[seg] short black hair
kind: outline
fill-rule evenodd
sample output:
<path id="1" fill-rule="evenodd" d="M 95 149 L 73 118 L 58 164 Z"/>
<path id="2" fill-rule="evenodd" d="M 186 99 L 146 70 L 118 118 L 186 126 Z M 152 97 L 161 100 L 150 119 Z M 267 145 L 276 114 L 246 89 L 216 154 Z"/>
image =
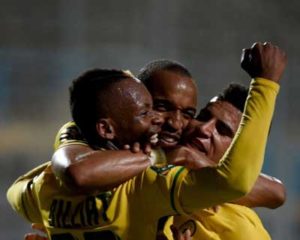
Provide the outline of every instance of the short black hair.
<path id="1" fill-rule="evenodd" d="M 137 78 L 141 80 L 145 85 L 147 87 L 153 76 L 156 72 L 165 70 L 166 71 L 170 71 L 181 75 L 187 77 L 192 78 L 191 74 L 185 66 L 178 62 L 172 60 L 160 59 L 161 60 L 156 60 L 148 63 L 142 68 L 137 76 Z"/>
<path id="2" fill-rule="evenodd" d="M 242 112 L 243 112 L 247 98 L 249 90 L 249 88 L 237 83 L 231 83 L 219 94 L 211 100 L 216 101 L 216 100 L 229 102 L 231 104 L 235 107 Z M 210 102 L 207 104 L 208 106 Z"/>
<path id="3" fill-rule="evenodd" d="M 128 74 L 120 70 L 98 69 L 94 69 L 85 72 L 73 81 L 69 89 L 70 97 L 70 108 L 72 117 L 74 121 L 78 127 L 80 129 L 81 133 L 91 146 L 96 146 L 100 144 L 100 140 L 96 130 L 96 124 L 100 117 L 105 117 L 105 102 L 99 99 L 103 100 L 101 96 L 105 94 L 106 90 L 113 84 L 118 82 L 123 79 L 130 78 Z"/>

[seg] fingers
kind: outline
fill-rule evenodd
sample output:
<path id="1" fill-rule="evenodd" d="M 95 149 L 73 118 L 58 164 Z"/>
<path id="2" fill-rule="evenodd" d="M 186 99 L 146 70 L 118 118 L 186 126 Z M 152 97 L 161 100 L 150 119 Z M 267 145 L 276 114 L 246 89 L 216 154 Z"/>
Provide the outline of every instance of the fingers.
<path id="1" fill-rule="evenodd" d="M 252 62 L 252 57 L 251 53 L 252 49 L 248 48 L 247 49 L 243 49 L 242 51 L 241 62 L 241 66 L 243 69 L 247 71 L 248 68 L 249 70 L 250 64 L 251 60 Z"/>
<path id="2" fill-rule="evenodd" d="M 242 54 L 241 61 L 241 66 L 252 78 L 256 77 L 260 77 L 265 78 L 271 80 L 278 83 L 284 70 L 286 65 L 287 59 L 285 52 L 277 46 L 269 42 L 260 43 L 262 42 L 256 42 L 250 48 L 244 49 Z"/>
<path id="3" fill-rule="evenodd" d="M 140 143 L 136 142 L 135 142 L 132 147 L 132 151 L 135 153 L 137 153 L 141 151 L 141 148 Z"/>
<path id="4" fill-rule="evenodd" d="M 144 149 L 145 150 L 143 150 L 145 154 L 149 155 L 151 153 L 152 149 L 151 144 L 145 144 Z"/>
<path id="5" fill-rule="evenodd" d="M 123 146 L 124 151 L 125 150 L 129 150 L 134 153 L 137 153 L 141 151 L 141 148 L 139 143 L 137 142 L 135 142 L 135 143 L 131 145 L 127 144 Z"/>
<path id="6" fill-rule="evenodd" d="M 43 236 L 41 236 L 35 233 L 27 233 L 29 234 L 25 234 L 24 239 L 25 240 L 48 240 L 48 238 Z"/>
<path id="7" fill-rule="evenodd" d="M 42 236 L 36 233 L 27 233 L 29 234 L 25 234 L 24 239 L 27 240 L 48 240 L 48 238 L 44 236 Z M 41 232 L 46 234 L 46 230 L 44 226 L 41 224 L 33 223 L 31 226 L 32 229 L 37 230 Z"/>
<path id="8" fill-rule="evenodd" d="M 127 144 L 123 146 L 124 151 L 125 150 L 129 150 L 134 153 L 137 153 L 142 151 L 146 154 L 149 155 L 151 153 L 152 149 L 151 145 L 152 144 L 148 143 L 142 146 L 140 143 L 136 142 L 134 144 L 130 145 Z"/>
<path id="9" fill-rule="evenodd" d="M 126 150 L 130 150 L 130 145 L 127 144 L 123 146 L 123 149 Z"/>

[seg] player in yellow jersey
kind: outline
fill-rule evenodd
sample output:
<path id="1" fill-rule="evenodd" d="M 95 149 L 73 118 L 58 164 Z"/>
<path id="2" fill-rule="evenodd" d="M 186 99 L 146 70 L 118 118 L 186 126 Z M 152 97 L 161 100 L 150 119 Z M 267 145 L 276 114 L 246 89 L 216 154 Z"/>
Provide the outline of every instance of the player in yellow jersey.
<path id="1" fill-rule="evenodd" d="M 55 149 L 59 148 L 56 152 L 53 157 L 54 170 L 58 176 L 71 184 L 71 185 L 88 191 L 94 188 L 105 190 L 113 186 L 117 186 L 144 169 L 146 156 L 141 153 L 135 154 L 127 152 L 100 152 L 92 149 L 79 139 L 79 142 L 74 141 L 78 135 L 74 136 L 73 123 L 63 125 L 61 130 L 57 135 Z M 194 116 L 196 111 L 197 99 L 197 89 L 190 73 L 185 67 L 178 63 L 167 60 L 159 60 L 150 63 L 144 67 L 138 76 L 144 83 L 151 94 L 154 102 L 154 109 L 160 112 L 164 120 L 160 134 L 158 145 L 166 150 L 172 148 L 177 145 L 183 131 Z M 283 190 L 283 186 L 272 181 L 271 180 L 269 185 L 260 192 L 271 189 L 274 194 L 268 195 L 264 194 L 261 202 L 255 202 L 259 206 L 272 207 L 281 205 L 281 197 Z M 261 175 L 257 184 L 269 180 Z M 69 172 L 65 180 L 66 172 Z M 257 196 L 262 195 L 258 191 Z"/>
<path id="2" fill-rule="evenodd" d="M 234 204 L 227 203 L 220 205 L 215 209 L 211 208 L 197 211 L 189 216 L 176 216 L 169 218 L 164 230 L 169 239 L 174 239 L 169 226 L 173 223 L 172 230 L 179 240 L 185 234 L 185 238 L 190 239 L 234 240 L 243 239 L 246 235 L 248 239 L 270 239 L 270 237 L 265 229 L 256 213 L 246 206 L 256 206 L 255 202 L 257 197 L 252 192 L 246 197 L 233 202 Z M 202 163 L 202 167 L 208 166 L 216 164 L 229 146 L 236 131 L 237 131 L 246 99 L 248 90 L 243 86 L 235 84 L 231 84 L 223 93 L 214 98 L 202 109 L 197 117 L 197 121 L 193 121 L 183 141 L 187 147 L 202 151 L 209 157 L 207 161 Z M 161 234 L 158 239 L 165 239 Z M 188 164 L 192 167 L 196 164 Z M 261 182 L 260 185 L 267 183 Z M 249 197 L 252 201 L 248 202 Z"/>
<path id="3" fill-rule="evenodd" d="M 225 240 L 244 239 L 246 235 L 248 239 L 271 239 L 266 231 L 257 215 L 250 209 L 241 205 L 252 207 L 257 207 L 256 203 L 261 201 L 251 192 L 247 198 L 243 198 L 233 202 L 237 204 L 223 204 L 218 207 L 218 212 L 211 208 L 194 212 L 189 216 L 175 216 L 172 228 L 174 233 L 172 234 L 169 227 L 173 220 L 170 218 L 164 230 L 170 240 L 174 235 L 176 239 L 202 239 Z M 209 159 L 217 162 L 226 150 L 230 143 L 234 133 L 237 129 L 243 107 L 243 95 L 245 95 L 245 91 L 239 87 L 230 87 L 224 93 L 215 98 L 202 110 L 197 118 L 200 122 L 196 123 L 196 127 L 190 130 L 186 144 L 190 147 L 198 149 L 206 153 Z M 261 180 L 261 185 L 255 185 L 257 187 L 262 187 L 260 186 L 267 183 Z M 162 235 L 157 239 L 165 239 Z M 215 163 L 207 161 L 208 165 Z M 274 177 L 272 181 L 277 181 Z M 193 166 L 193 164 L 188 165 Z"/>
<path id="4" fill-rule="evenodd" d="M 265 81 L 258 80 L 257 81 L 259 86 L 260 84 L 265 85 L 260 82 L 264 82 Z M 64 204 L 62 202 L 60 205 L 60 202 L 57 204 L 59 205 L 58 208 L 59 209 L 61 209 L 61 206 L 60 208 L 61 204 Z M 54 211 L 56 209 L 55 206 L 57 205 L 54 205 L 53 207 Z M 173 205 L 176 205 L 176 201 L 172 202 L 175 204 Z M 66 216 L 66 213 L 62 214 L 65 216 Z M 180 174 L 178 175 L 174 175 L 177 176 L 182 175 Z M 254 85 L 254 89 L 255 91 L 255 87 Z M 181 171 L 186 172 L 184 170 Z M 242 133 L 240 136 L 243 135 Z M 226 159 L 225 162 L 223 163 L 226 163 Z M 171 171 L 172 173 L 173 168 Z M 215 172 L 214 169 L 213 172 Z M 211 173 L 207 174 L 210 175 L 210 174 Z M 176 189 L 175 186 L 174 189 Z M 218 199 L 217 203 L 219 201 Z M 268 80 L 264 80 L 266 81 Z M 220 170 L 219 168 L 218 170 Z M 206 172 L 205 170 L 204 172 Z M 214 202 L 213 200 L 212 202 Z M 79 206 L 78 208 L 80 208 Z M 250 102 L 251 104 L 251 101 Z M 222 170 L 221 171 L 222 173 Z M 225 174 L 226 176 L 226 173 Z M 68 207 L 68 204 L 67 205 Z"/>

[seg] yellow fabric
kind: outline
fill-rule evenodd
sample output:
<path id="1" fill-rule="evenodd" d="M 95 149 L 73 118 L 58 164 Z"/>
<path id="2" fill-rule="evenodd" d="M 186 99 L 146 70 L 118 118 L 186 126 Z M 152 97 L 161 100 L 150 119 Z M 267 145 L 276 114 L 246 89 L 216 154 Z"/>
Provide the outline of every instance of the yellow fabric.
<path id="1" fill-rule="evenodd" d="M 52 173 L 50 166 L 37 177 L 33 181 L 23 194 L 8 194 L 8 200 L 12 206 L 19 205 L 21 196 L 28 193 L 33 198 L 42 217 L 42 222 L 46 227 L 49 234 L 54 240 L 65 239 L 91 239 L 91 235 L 100 239 L 156 239 L 156 223 L 161 216 L 172 215 L 179 213 L 189 213 L 240 197 L 251 189 L 261 169 L 265 146 L 276 97 L 279 85 L 263 79 L 255 79 L 252 84 L 250 94 L 240 130 L 231 148 L 223 159 L 217 168 L 205 168 L 198 171 L 190 171 L 182 167 L 176 167 L 168 166 L 163 168 L 155 167 L 149 168 L 142 173 L 111 191 L 95 196 L 89 196 L 79 195 L 64 188 Z M 22 208 L 28 209 L 32 204 L 26 197 L 16 210 L 22 213 Z M 13 185 L 8 191 L 12 192 L 21 190 Z M 34 217 L 30 211 L 27 218 L 30 222 Z M 68 234 L 54 237 L 53 234 Z M 112 235 L 120 237 L 113 238 Z M 238 158 L 243 155 L 243 159 Z"/>
<path id="2" fill-rule="evenodd" d="M 41 217 L 36 206 L 36 201 L 32 196 L 31 191 L 27 191 L 26 188 L 31 188 L 33 179 L 45 170 L 51 163 L 49 161 L 43 164 L 42 164 L 18 178 L 9 189 L 7 192 L 7 197 L 11 204 L 13 209 L 25 218 L 32 222 L 41 222 Z M 63 146 L 74 144 L 88 145 L 87 144 L 80 135 L 77 127 L 74 122 L 70 121 L 63 125 L 58 132 L 55 138 L 54 151 Z M 72 131 L 76 133 L 75 134 L 71 134 Z M 26 206 L 24 205 L 26 202 Z M 78 130 L 78 132 L 75 131 Z"/>
<path id="3" fill-rule="evenodd" d="M 54 150 L 56 150 L 61 147 L 68 145 L 75 144 L 88 145 L 87 143 L 80 134 L 80 132 L 78 128 L 75 123 L 76 122 L 70 121 L 63 125 L 58 132 L 55 138 L 54 146 Z"/>
<path id="4" fill-rule="evenodd" d="M 173 224 L 181 231 L 188 229 L 191 231 L 193 240 L 233 240 L 250 239 L 269 240 L 271 239 L 268 233 L 265 229 L 261 221 L 255 212 L 249 208 L 233 204 L 226 204 L 219 205 L 217 212 L 212 209 L 199 210 L 190 216 L 177 216 L 169 218 L 165 226 L 164 232 L 168 239 L 173 239 L 170 229 L 170 225 Z"/>
<path id="5" fill-rule="evenodd" d="M 42 173 L 45 168 L 50 164 L 50 162 L 46 162 L 23 175 L 19 177 L 7 191 L 7 198 L 13 209 L 26 219 L 31 222 L 41 222 L 41 216 L 39 211 L 38 211 L 36 199 L 32 196 L 32 192 L 31 185 L 35 177 Z"/>

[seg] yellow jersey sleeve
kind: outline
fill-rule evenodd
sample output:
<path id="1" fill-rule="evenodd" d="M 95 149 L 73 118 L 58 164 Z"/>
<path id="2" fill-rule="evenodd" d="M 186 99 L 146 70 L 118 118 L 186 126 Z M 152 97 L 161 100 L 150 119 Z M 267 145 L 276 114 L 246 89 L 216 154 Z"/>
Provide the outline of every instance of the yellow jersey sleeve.
<path id="1" fill-rule="evenodd" d="M 25 174 L 17 179 L 7 191 L 7 197 L 8 201 L 14 210 L 24 217 L 26 219 L 31 222 L 37 222 L 41 220 L 36 206 L 36 202 L 33 196 L 32 189 L 32 185 L 34 178 L 40 174 L 51 162 L 47 162 L 30 171 Z M 58 132 L 55 139 L 54 148 L 56 150 L 61 147 L 72 144 L 88 145 L 84 139 L 80 134 L 80 132 L 78 128 L 74 122 L 69 122 L 64 124 Z"/>
<path id="2" fill-rule="evenodd" d="M 42 221 L 39 211 L 37 207 L 37 203 L 33 195 L 32 187 L 33 179 L 46 169 L 50 162 L 46 162 L 30 171 L 24 175 L 18 178 L 7 191 L 7 197 L 8 201 L 14 210 L 30 222 L 38 223 Z"/>
<path id="3" fill-rule="evenodd" d="M 204 168 L 197 171 L 191 171 L 184 169 L 178 173 L 172 187 L 173 191 L 172 201 L 177 212 L 182 214 L 184 213 L 188 214 L 198 209 L 205 208 L 223 203 L 241 197 L 251 190 L 261 170 L 269 130 L 275 105 L 276 96 L 279 90 L 279 85 L 272 81 L 260 78 L 257 78 L 252 80 L 248 97 L 243 115 L 238 131 L 234 138 L 230 147 L 225 154 L 217 167 Z"/>
<path id="4" fill-rule="evenodd" d="M 76 122 L 70 121 L 63 125 L 58 132 L 55 138 L 54 149 L 55 150 L 56 150 L 61 147 L 68 145 L 75 144 L 88 145 L 86 141 L 82 135 L 81 134 L 79 129 L 75 123 Z"/>

